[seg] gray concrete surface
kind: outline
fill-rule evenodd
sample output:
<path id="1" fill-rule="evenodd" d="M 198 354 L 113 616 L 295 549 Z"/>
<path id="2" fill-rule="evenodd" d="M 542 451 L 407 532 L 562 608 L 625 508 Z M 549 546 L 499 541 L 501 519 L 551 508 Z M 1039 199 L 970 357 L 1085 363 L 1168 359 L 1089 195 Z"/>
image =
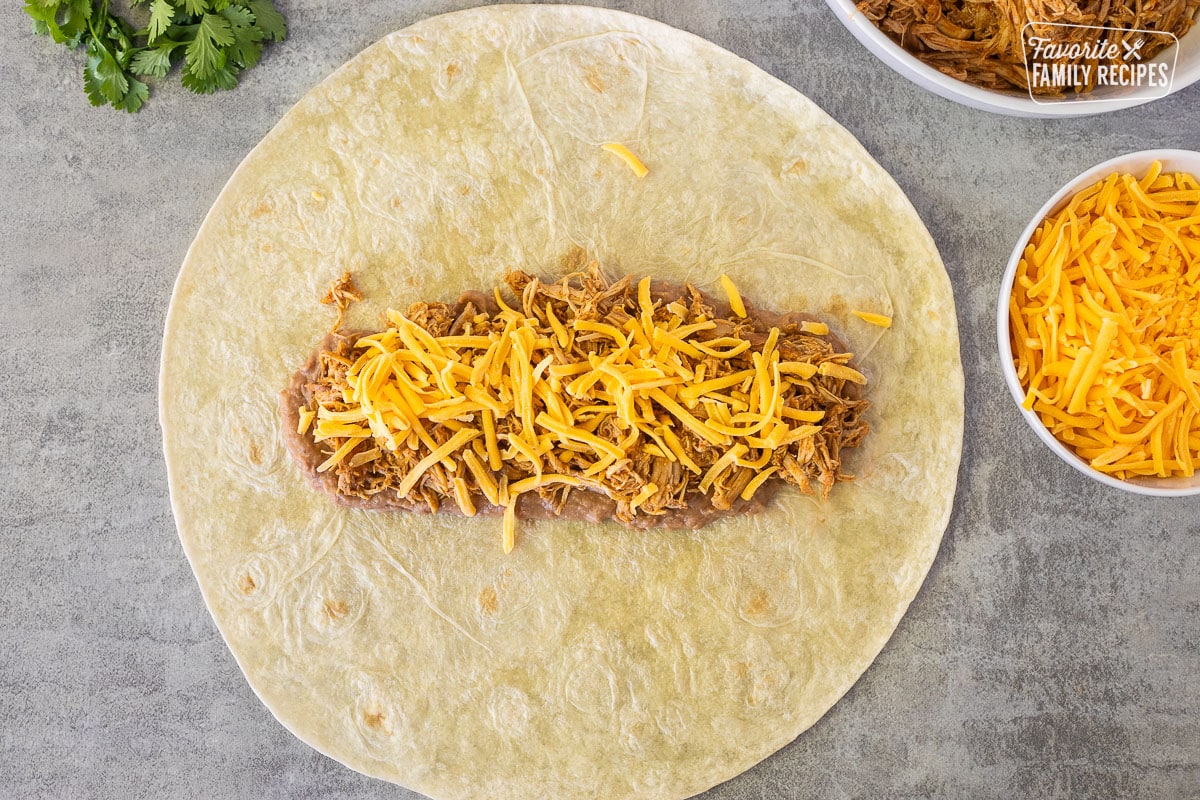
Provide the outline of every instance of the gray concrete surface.
<path id="1" fill-rule="evenodd" d="M 468 3 L 283 1 L 293 35 L 230 93 L 201 99 L 166 81 L 136 117 L 88 106 L 80 84 L 80 57 L 31 35 L 17 3 L 5 3 L 0 19 L 0 438 L 0 798 L 408 798 L 403 790 L 353 773 L 307 748 L 278 725 L 251 692 L 211 623 L 176 537 L 165 483 L 155 399 L 160 337 L 172 282 L 195 229 L 235 165 L 294 101 L 343 61 L 394 28 Z M 955 512 L 929 579 L 890 644 L 861 681 L 819 724 L 764 764 L 710 792 L 708 798 L 1200 798 L 1200 499 L 1140 499 L 1100 487 L 1060 463 L 1028 431 L 1003 390 L 993 334 L 993 302 L 1009 249 L 1029 217 L 1058 186 L 1089 165 L 1123 152 L 1150 147 L 1200 148 L 1200 85 L 1141 109 L 1070 121 L 1022 121 L 971 111 L 921 91 L 882 66 L 850 37 L 820 1 L 631 1 L 613 4 L 697 33 L 755 62 L 808 95 L 854 133 L 907 191 L 938 243 L 955 285 L 967 381 L 967 435 Z"/>

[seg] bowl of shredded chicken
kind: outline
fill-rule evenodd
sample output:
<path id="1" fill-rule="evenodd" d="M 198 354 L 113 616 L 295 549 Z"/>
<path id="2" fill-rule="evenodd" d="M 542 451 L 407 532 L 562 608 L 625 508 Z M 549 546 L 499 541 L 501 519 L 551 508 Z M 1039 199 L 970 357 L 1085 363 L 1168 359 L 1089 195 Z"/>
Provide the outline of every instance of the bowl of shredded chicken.
<path id="1" fill-rule="evenodd" d="M 1151 3 L 1129 0 L 1095 3 L 1001 0 L 826 0 L 839 19 L 864 46 L 899 74 L 937 95 L 980 110 L 1020 117 L 1059 117 L 1084 116 L 1133 107 L 1179 91 L 1200 80 L 1200 33 L 1195 32 L 1200 0 L 1167 0 Z M 1027 43 L 1035 39 L 1046 43 L 1047 66 L 1069 76 L 1070 88 L 1064 91 L 1039 85 Z M 1098 85 L 1096 76 L 1108 68 L 1101 53 L 1110 46 L 1129 67 L 1154 76 Z"/>
<path id="2" fill-rule="evenodd" d="M 1031 428 L 1063 461 L 1101 483 L 1135 493 L 1161 496 L 1200 494 L 1200 152 L 1159 150 L 1134 153 L 1104 162 L 1073 179 L 1041 209 L 1017 242 L 1001 285 L 997 314 L 1002 371 L 1013 397 Z"/>

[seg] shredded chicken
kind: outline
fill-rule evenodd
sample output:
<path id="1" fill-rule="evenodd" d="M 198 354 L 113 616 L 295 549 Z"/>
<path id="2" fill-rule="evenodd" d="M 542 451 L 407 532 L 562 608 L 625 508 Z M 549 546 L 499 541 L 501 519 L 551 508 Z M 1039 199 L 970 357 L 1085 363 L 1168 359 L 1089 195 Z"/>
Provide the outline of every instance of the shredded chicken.
<path id="1" fill-rule="evenodd" d="M 533 490 L 560 513 L 572 491 L 599 491 L 616 502 L 615 518 L 627 523 L 639 515 L 660 515 L 699 500 L 720 511 L 736 507 L 743 490 L 764 470 L 807 493 L 827 495 L 837 481 L 853 478 L 841 469 L 842 449 L 859 445 L 869 430 L 862 416 L 868 404 L 853 381 L 820 372 L 804 380 L 779 381 L 781 409 L 809 413 L 804 419 L 819 419 L 812 434 L 771 450 L 751 448 L 742 454 L 740 463 L 763 461 L 756 469 L 733 462 L 701 493 L 701 478 L 727 452 L 676 421 L 656 402 L 638 399 L 645 418 L 666 426 L 698 473 L 640 431 L 623 427 L 618 417 L 591 410 L 608 401 L 592 390 L 575 395 L 564 390 L 555 395 L 579 426 L 594 424 L 593 435 L 620 448 L 624 456 L 598 471 L 600 453 L 564 440 L 539 456 L 545 461 L 539 471 L 519 456 L 523 422 L 516 410 L 494 418 L 498 441 L 512 443 L 494 476 L 503 502 L 508 487 L 539 474 L 570 476 L 577 484 L 547 484 Z M 425 422 L 428 439 L 414 434 L 400 437 L 401 445 L 392 450 L 376 435 L 333 466 L 339 495 L 362 498 L 385 494 L 400 507 L 424 506 L 434 512 L 447 503 L 471 513 L 490 504 L 471 465 L 487 464 L 487 454 L 478 440 L 426 468 L 405 495 L 399 489 L 421 461 L 477 420 L 458 418 L 445 424 Z M 505 301 L 525 317 L 542 343 L 530 361 L 555 366 L 586 365 L 614 350 L 614 338 L 599 331 L 576 332 L 564 348 L 555 331 L 579 319 L 621 328 L 641 315 L 637 286 L 627 276 L 611 283 L 594 263 L 549 284 L 519 270 L 505 278 L 516 300 Z M 742 319 L 691 286 L 653 285 L 653 319 L 679 326 L 713 324 L 693 339 L 726 347 L 730 341 L 748 341 L 751 347 L 735 357 L 685 357 L 680 366 L 706 381 L 754 368 L 754 357 L 770 339 L 780 360 L 849 368 L 851 357 L 828 336 L 806 333 L 799 315 L 779 316 L 751 310 Z M 347 375 L 369 348 L 364 332 L 342 331 L 332 335 L 304 377 L 302 409 L 329 418 L 354 410 L 348 402 Z M 411 305 L 404 317 L 434 337 L 485 337 L 502 332 L 512 315 L 482 293 L 467 293 L 455 304 L 424 302 Z M 313 442 L 323 458 L 331 458 L 351 440 L 336 435 Z M 539 418 L 546 409 L 546 398 L 537 398 L 532 414 Z M 710 406 L 700 403 L 691 412 L 703 421 Z M 737 384 L 723 391 L 739 395 Z"/>
<path id="2" fill-rule="evenodd" d="M 340 278 L 332 282 L 326 294 L 321 298 L 320 303 L 327 305 L 335 305 L 337 312 L 337 317 L 330 331 L 336 331 L 341 327 L 345 312 L 353 302 L 362 300 L 363 296 L 354 283 L 350 272 L 345 271 Z"/>
<path id="3" fill-rule="evenodd" d="M 1200 9 L 1200 0 L 983 0 L 859 0 L 858 9 L 899 44 L 926 63 L 951 77 L 991 90 L 1028 90 L 1030 84 L 1023 50 L 1022 29 L 1032 21 L 1035 34 L 1058 44 L 1092 44 L 1106 37 L 1112 45 L 1135 36 L 1134 30 L 1169 32 L 1180 38 L 1190 30 Z M 1147 61 L 1170 44 L 1168 37 L 1151 37 L 1140 51 L 1141 62 Z M 1035 94 L 1056 94 L 1053 87 L 1034 87 Z M 1092 28 L 1041 25 L 1037 23 L 1064 23 Z M 1102 28 L 1114 28 L 1126 32 L 1117 37 Z M 1085 86 L 1082 91 L 1089 91 L 1095 86 Z"/>

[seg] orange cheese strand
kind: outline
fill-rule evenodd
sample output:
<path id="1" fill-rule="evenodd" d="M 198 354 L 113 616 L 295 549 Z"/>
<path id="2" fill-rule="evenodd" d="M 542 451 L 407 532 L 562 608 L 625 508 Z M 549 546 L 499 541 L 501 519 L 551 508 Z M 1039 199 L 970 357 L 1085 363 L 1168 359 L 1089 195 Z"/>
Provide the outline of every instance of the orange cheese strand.
<path id="1" fill-rule="evenodd" d="M 1009 305 L 1010 337 L 1016 371 L 1027 393 L 1023 406 L 1036 412 L 1049 430 L 1097 469 L 1123 479 L 1139 476 L 1191 476 L 1200 457 L 1200 195 L 1193 175 L 1164 173 L 1158 161 L 1140 181 L 1131 175 L 1114 174 L 1075 195 L 1063 209 L 1048 217 L 1031 238 L 1018 265 Z"/>
<path id="2" fill-rule="evenodd" d="M 609 142 L 601 145 L 602 149 L 619 157 L 633 171 L 637 178 L 644 178 L 649 171 L 642 161 L 624 144 L 613 142 Z"/>

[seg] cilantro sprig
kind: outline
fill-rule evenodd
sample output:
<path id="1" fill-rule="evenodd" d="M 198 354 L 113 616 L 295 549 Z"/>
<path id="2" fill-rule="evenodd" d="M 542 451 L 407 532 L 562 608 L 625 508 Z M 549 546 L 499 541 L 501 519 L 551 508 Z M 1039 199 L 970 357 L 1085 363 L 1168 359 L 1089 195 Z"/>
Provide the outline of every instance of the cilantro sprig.
<path id="1" fill-rule="evenodd" d="M 25 0 L 25 11 L 33 20 L 34 31 L 72 49 L 85 47 L 84 88 L 93 106 L 109 105 L 128 112 L 137 112 L 150 94 L 142 77 L 162 78 L 181 62 L 181 85 L 202 95 L 236 86 L 240 72 L 258 63 L 265 43 L 286 38 L 286 22 L 270 0 L 130 0 L 130 6 L 147 6 L 148 19 L 144 27 L 135 29 L 126 19 L 109 11 L 109 0 Z"/>

